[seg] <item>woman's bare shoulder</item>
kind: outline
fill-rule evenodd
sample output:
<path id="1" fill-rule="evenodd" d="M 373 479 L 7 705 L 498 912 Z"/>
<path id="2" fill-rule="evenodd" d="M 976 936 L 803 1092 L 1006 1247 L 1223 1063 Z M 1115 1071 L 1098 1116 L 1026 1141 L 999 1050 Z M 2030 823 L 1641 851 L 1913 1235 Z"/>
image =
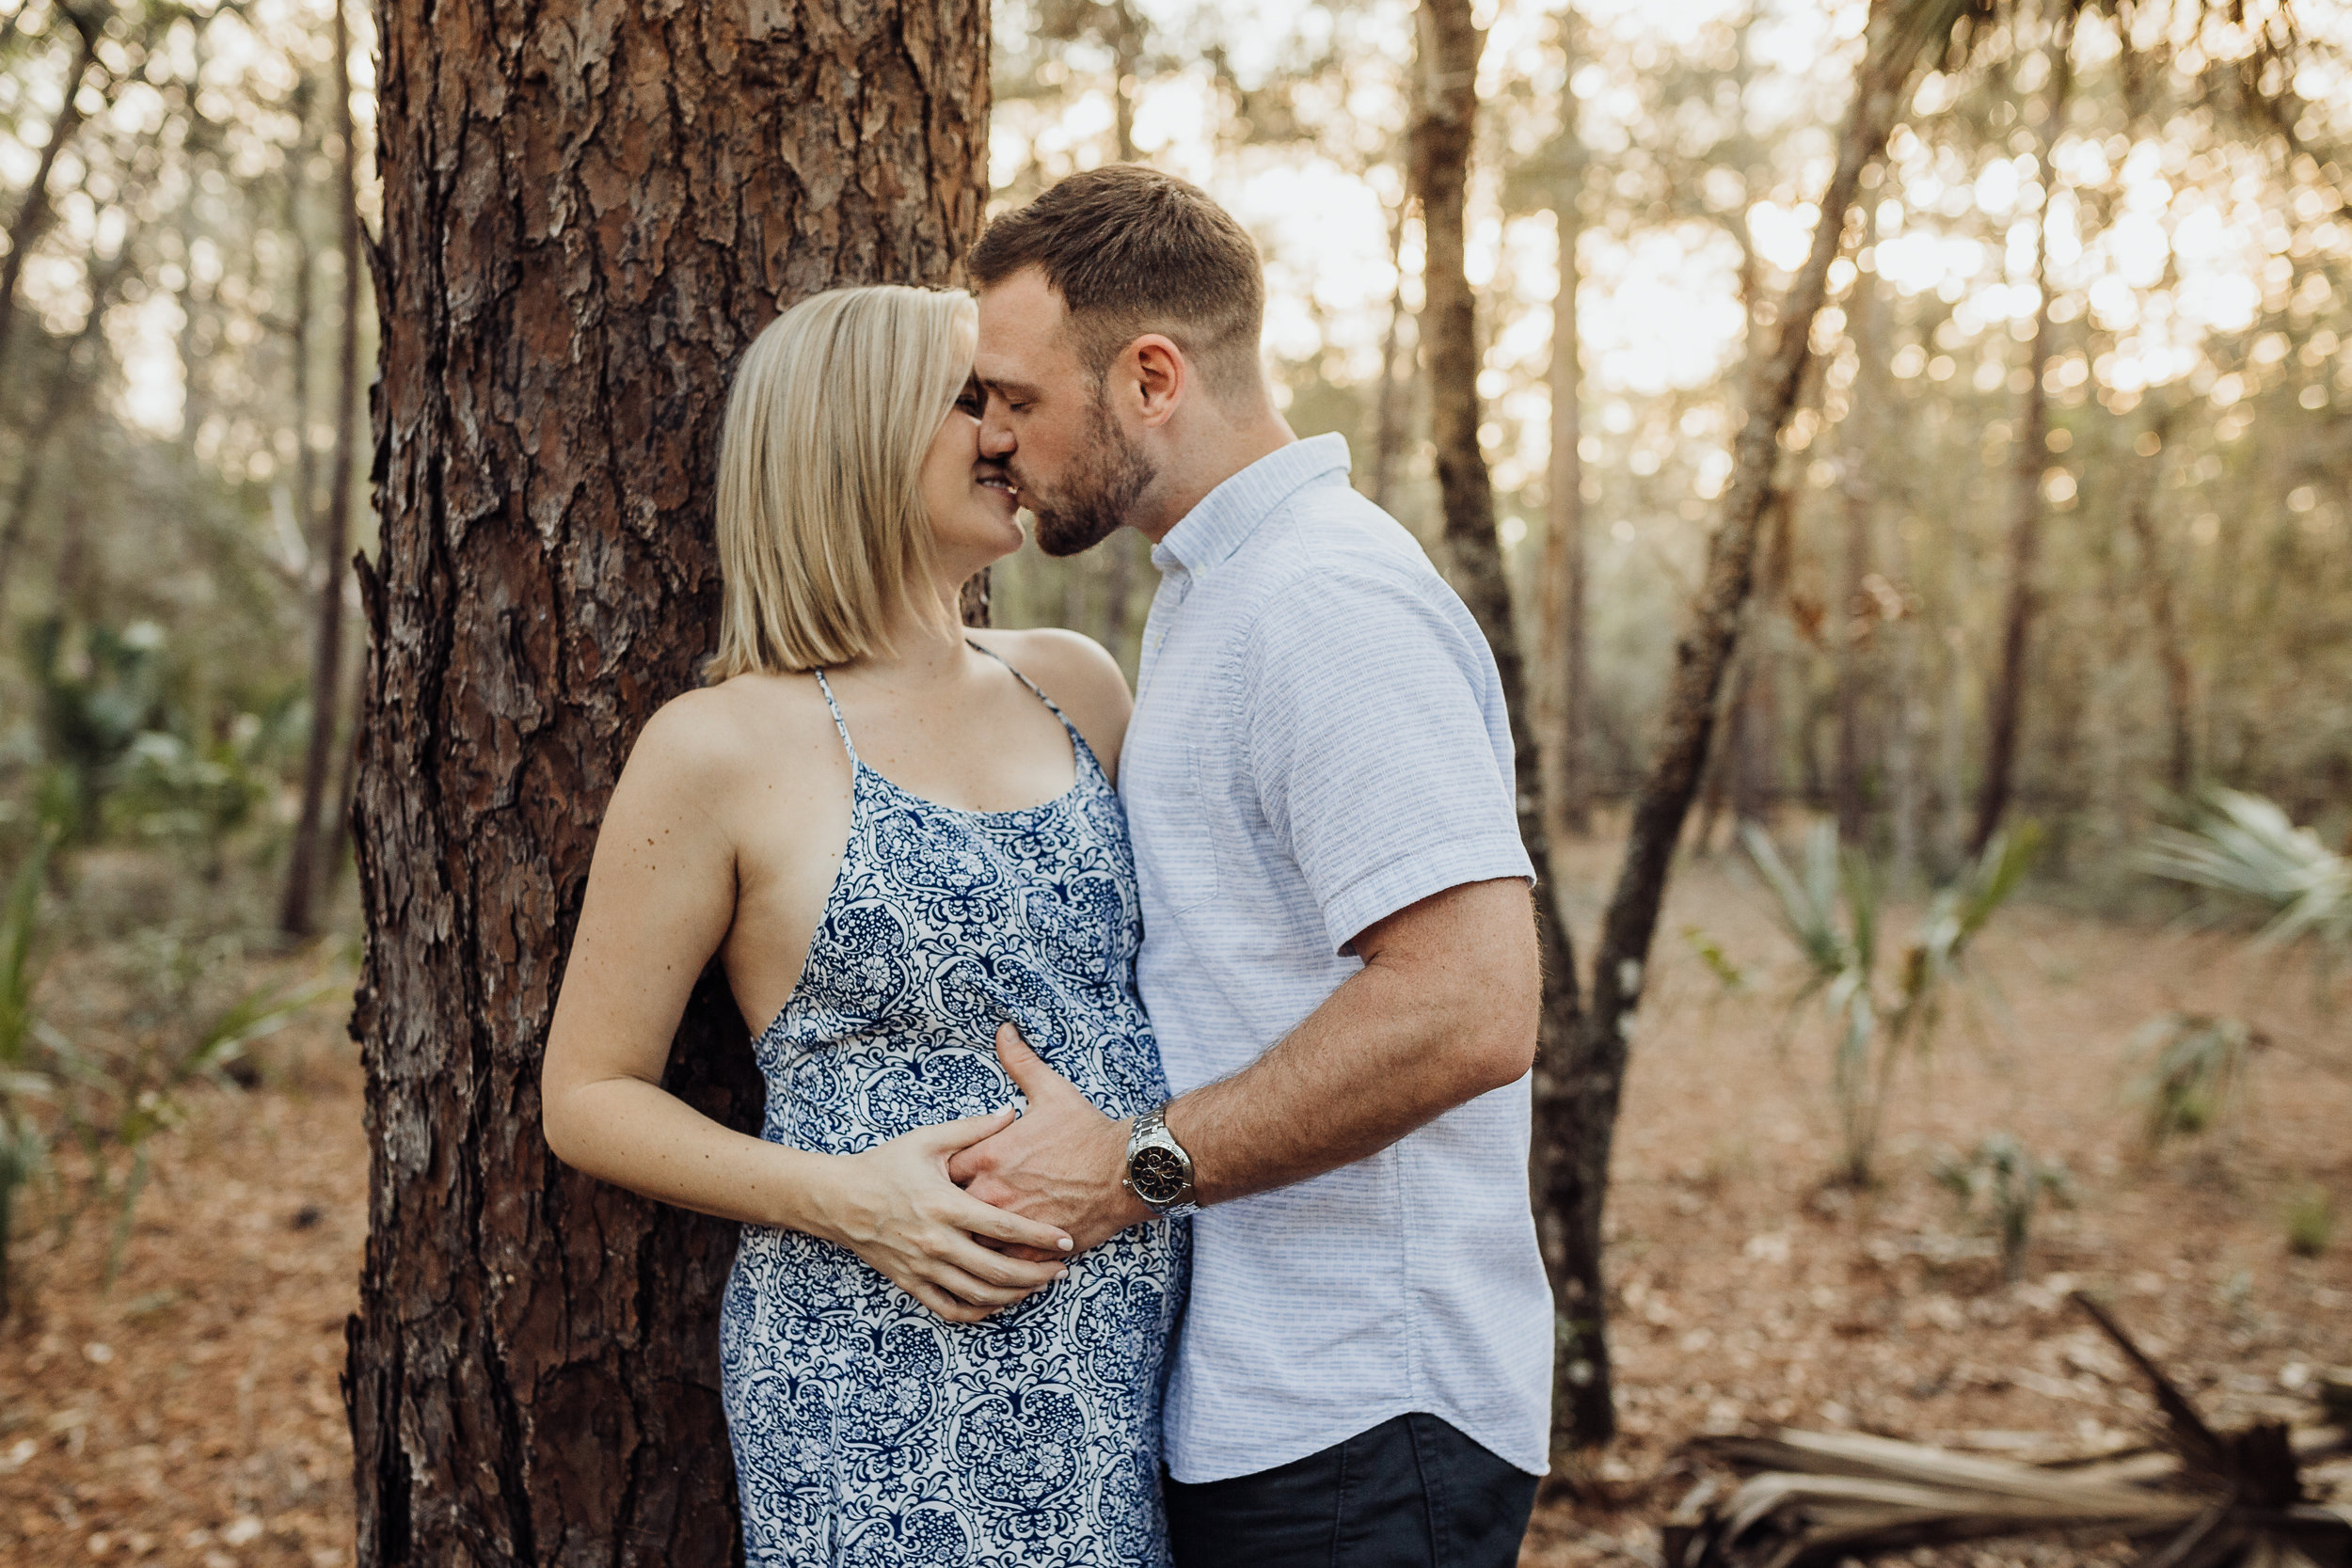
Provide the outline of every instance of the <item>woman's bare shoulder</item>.
<path id="1" fill-rule="evenodd" d="M 1056 626 L 1013 630 L 994 628 L 976 629 L 971 636 L 1013 665 L 1046 691 L 1058 705 L 1069 706 L 1072 703 L 1114 704 L 1122 708 L 1133 702 L 1123 673 L 1111 655 L 1099 642 L 1081 633 Z"/>
<path id="2" fill-rule="evenodd" d="M 1080 731 L 1108 771 L 1115 776 L 1118 754 L 1134 704 L 1124 674 L 1112 656 L 1091 638 L 1071 630 L 1048 627 L 1021 630 L 976 629 L 973 639 L 1005 659 L 1042 689 Z"/>
<path id="3" fill-rule="evenodd" d="M 723 789 L 730 784 L 791 769 L 826 746 L 839 747 L 832 716 L 815 681 L 806 675 L 754 673 L 683 692 L 663 704 L 646 722 L 633 746 L 627 772 L 647 784 Z"/>

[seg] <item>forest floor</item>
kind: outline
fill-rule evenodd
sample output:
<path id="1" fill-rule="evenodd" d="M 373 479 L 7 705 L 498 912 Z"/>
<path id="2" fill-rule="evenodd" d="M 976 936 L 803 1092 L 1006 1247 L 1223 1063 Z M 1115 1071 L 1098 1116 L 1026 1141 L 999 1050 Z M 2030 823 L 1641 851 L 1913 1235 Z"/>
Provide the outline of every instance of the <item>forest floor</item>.
<path id="1" fill-rule="evenodd" d="M 1836 1147 L 1819 1007 L 1787 1018 L 1796 962 L 1753 878 L 1725 863 L 1697 863 L 1679 876 L 1661 929 L 1625 1101 L 1609 1223 L 1622 1440 L 1546 1495 L 1523 1561 L 1546 1566 L 1656 1561 L 1656 1525 L 1692 1484 L 1685 1440 L 1753 1424 L 1855 1429 L 2010 1452 L 2026 1445 L 2087 1454 L 2135 1441 L 2148 1403 L 2120 1359 L 2064 1300 L 2070 1287 L 2092 1287 L 2218 1419 L 2293 1412 L 2312 1368 L 2352 1361 L 2352 1235 L 2312 1259 L 2290 1255 L 2284 1212 L 2298 1198 L 2352 1218 L 2352 995 L 2322 1008 L 2307 965 L 2252 956 L 2241 936 L 2114 921 L 2029 902 L 2001 913 L 1981 944 L 1979 969 L 1998 985 L 1966 992 L 1928 1059 L 1908 1063 L 1889 1106 L 1878 1186 L 1859 1195 L 1826 1183 Z M 264 1044 L 260 1087 L 200 1094 L 186 1123 L 164 1137 L 113 1288 L 103 1288 L 111 1225 L 88 1214 L 61 1236 L 32 1212 L 20 1227 L 17 1311 L 0 1326 L 0 1560 L 33 1568 L 106 1560 L 326 1568 L 352 1562 L 349 1444 L 336 1382 L 366 1233 L 359 1070 L 329 1005 Z M 2235 1115 L 2195 1146 L 2150 1157 L 2127 1096 L 2136 1030 L 2169 1008 L 2243 1015 L 2265 1031 Z M 1936 1159 L 2001 1131 L 2071 1172 L 2074 1203 L 2041 1214 L 2024 1282 L 2005 1287 L 1986 1232 L 1932 1177 Z M 2106 1561 L 2099 1548 L 1990 1545 L 1915 1559 L 1982 1565 Z M 1594 846 L 1572 867 L 1576 886 L 1605 888 L 1611 852 Z M 1736 990 L 1700 956 L 1695 928 L 1741 974 Z M 2320 1478 L 2352 1497 L 2352 1471 Z M 1906 937 L 1913 910 L 1886 927 Z"/>

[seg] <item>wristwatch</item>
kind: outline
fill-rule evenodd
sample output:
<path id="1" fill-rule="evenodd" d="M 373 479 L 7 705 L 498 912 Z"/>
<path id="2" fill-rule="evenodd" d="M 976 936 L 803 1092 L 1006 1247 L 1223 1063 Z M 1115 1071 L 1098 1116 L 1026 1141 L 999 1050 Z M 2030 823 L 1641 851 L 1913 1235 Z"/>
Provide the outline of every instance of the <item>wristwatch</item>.
<path id="1" fill-rule="evenodd" d="M 1165 1104 L 1135 1117 L 1126 1150 L 1126 1175 L 1121 1184 L 1162 1218 L 1182 1218 L 1198 1212 L 1200 1206 L 1194 1200 L 1194 1176 L 1192 1159 L 1168 1130 L 1164 1117 Z"/>

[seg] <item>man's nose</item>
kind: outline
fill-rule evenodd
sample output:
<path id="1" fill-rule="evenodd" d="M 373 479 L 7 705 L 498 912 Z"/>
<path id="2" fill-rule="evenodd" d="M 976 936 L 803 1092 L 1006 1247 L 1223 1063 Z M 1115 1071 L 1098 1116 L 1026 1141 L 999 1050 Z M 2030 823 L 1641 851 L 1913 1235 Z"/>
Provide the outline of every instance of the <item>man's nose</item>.
<path id="1" fill-rule="evenodd" d="M 1017 448 L 1017 440 L 998 401 L 992 398 L 984 407 L 978 436 L 978 451 L 981 455 L 992 460 L 1000 460 L 1011 454 Z"/>

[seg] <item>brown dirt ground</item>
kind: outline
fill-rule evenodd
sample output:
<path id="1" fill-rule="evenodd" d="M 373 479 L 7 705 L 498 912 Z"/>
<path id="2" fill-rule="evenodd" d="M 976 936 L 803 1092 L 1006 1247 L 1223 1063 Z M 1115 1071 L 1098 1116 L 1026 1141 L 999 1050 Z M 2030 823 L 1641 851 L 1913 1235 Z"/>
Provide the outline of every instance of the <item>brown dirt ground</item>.
<path id="1" fill-rule="evenodd" d="M 2321 1009 L 2306 966 L 2253 959 L 2239 938 L 2023 907 L 2003 914 L 1980 950 L 2003 999 L 1963 1008 L 1895 1095 L 1878 1190 L 1856 1196 L 1823 1185 L 1834 1145 L 1818 1012 L 1778 1042 L 1793 965 L 1753 879 L 1718 863 L 1681 876 L 1662 927 L 1620 1129 L 1610 1231 L 1624 1439 L 1549 1492 L 1523 1561 L 1547 1567 L 1655 1560 L 1655 1524 L 1691 1484 L 1677 1448 L 1692 1434 L 1756 1424 L 1847 1427 L 2005 1450 L 2023 1439 L 2083 1453 L 2135 1441 L 2146 1403 L 2118 1358 L 2062 1301 L 2070 1285 L 2096 1288 L 2218 1418 L 2292 1412 L 2309 1368 L 2352 1361 L 2352 1237 L 2312 1260 L 2288 1255 L 2282 1213 L 2290 1194 L 2316 1187 L 2352 1222 L 2352 999 Z M 100 1289 L 109 1228 L 102 1217 L 19 1239 L 23 1307 L 0 1330 L 0 1560 L 28 1568 L 113 1560 L 325 1568 L 352 1561 L 348 1440 L 336 1386 L 365 1229 L 365 1154 L 353 1053 L 326 1010 L 269 1042 L 262 1088 L 203 1095 L 188 1123 L 163 1139 L 117 1286 Z M 2123 1097 L 2135 1029 L 2166 1007 L 2242 1014 L 2267 1031 L 2240 1115 L 2201 1148 L 2146 1158 Z M 1986 1239 L 1931 1177 L 1935 1155 L 2007 1130 L 2072 1171 L 2077 1201 L 2042 1216 L 2025 1284 L 2003 1288 Z M 1933 1558 L 1953 1563 L 2065 1563 L 2104 1560 L 2097 1548 L 1990 1546 Z M 1716 940 L 1750 983 L 1728 994 L 1682 933 L 1695 926 Z M 1605 888 L 1611 855 L 1596 846 L 1572 868 L 1578 887 Z M 2352 1473 L 2322 1478 L 2352 1496 Z"/>

